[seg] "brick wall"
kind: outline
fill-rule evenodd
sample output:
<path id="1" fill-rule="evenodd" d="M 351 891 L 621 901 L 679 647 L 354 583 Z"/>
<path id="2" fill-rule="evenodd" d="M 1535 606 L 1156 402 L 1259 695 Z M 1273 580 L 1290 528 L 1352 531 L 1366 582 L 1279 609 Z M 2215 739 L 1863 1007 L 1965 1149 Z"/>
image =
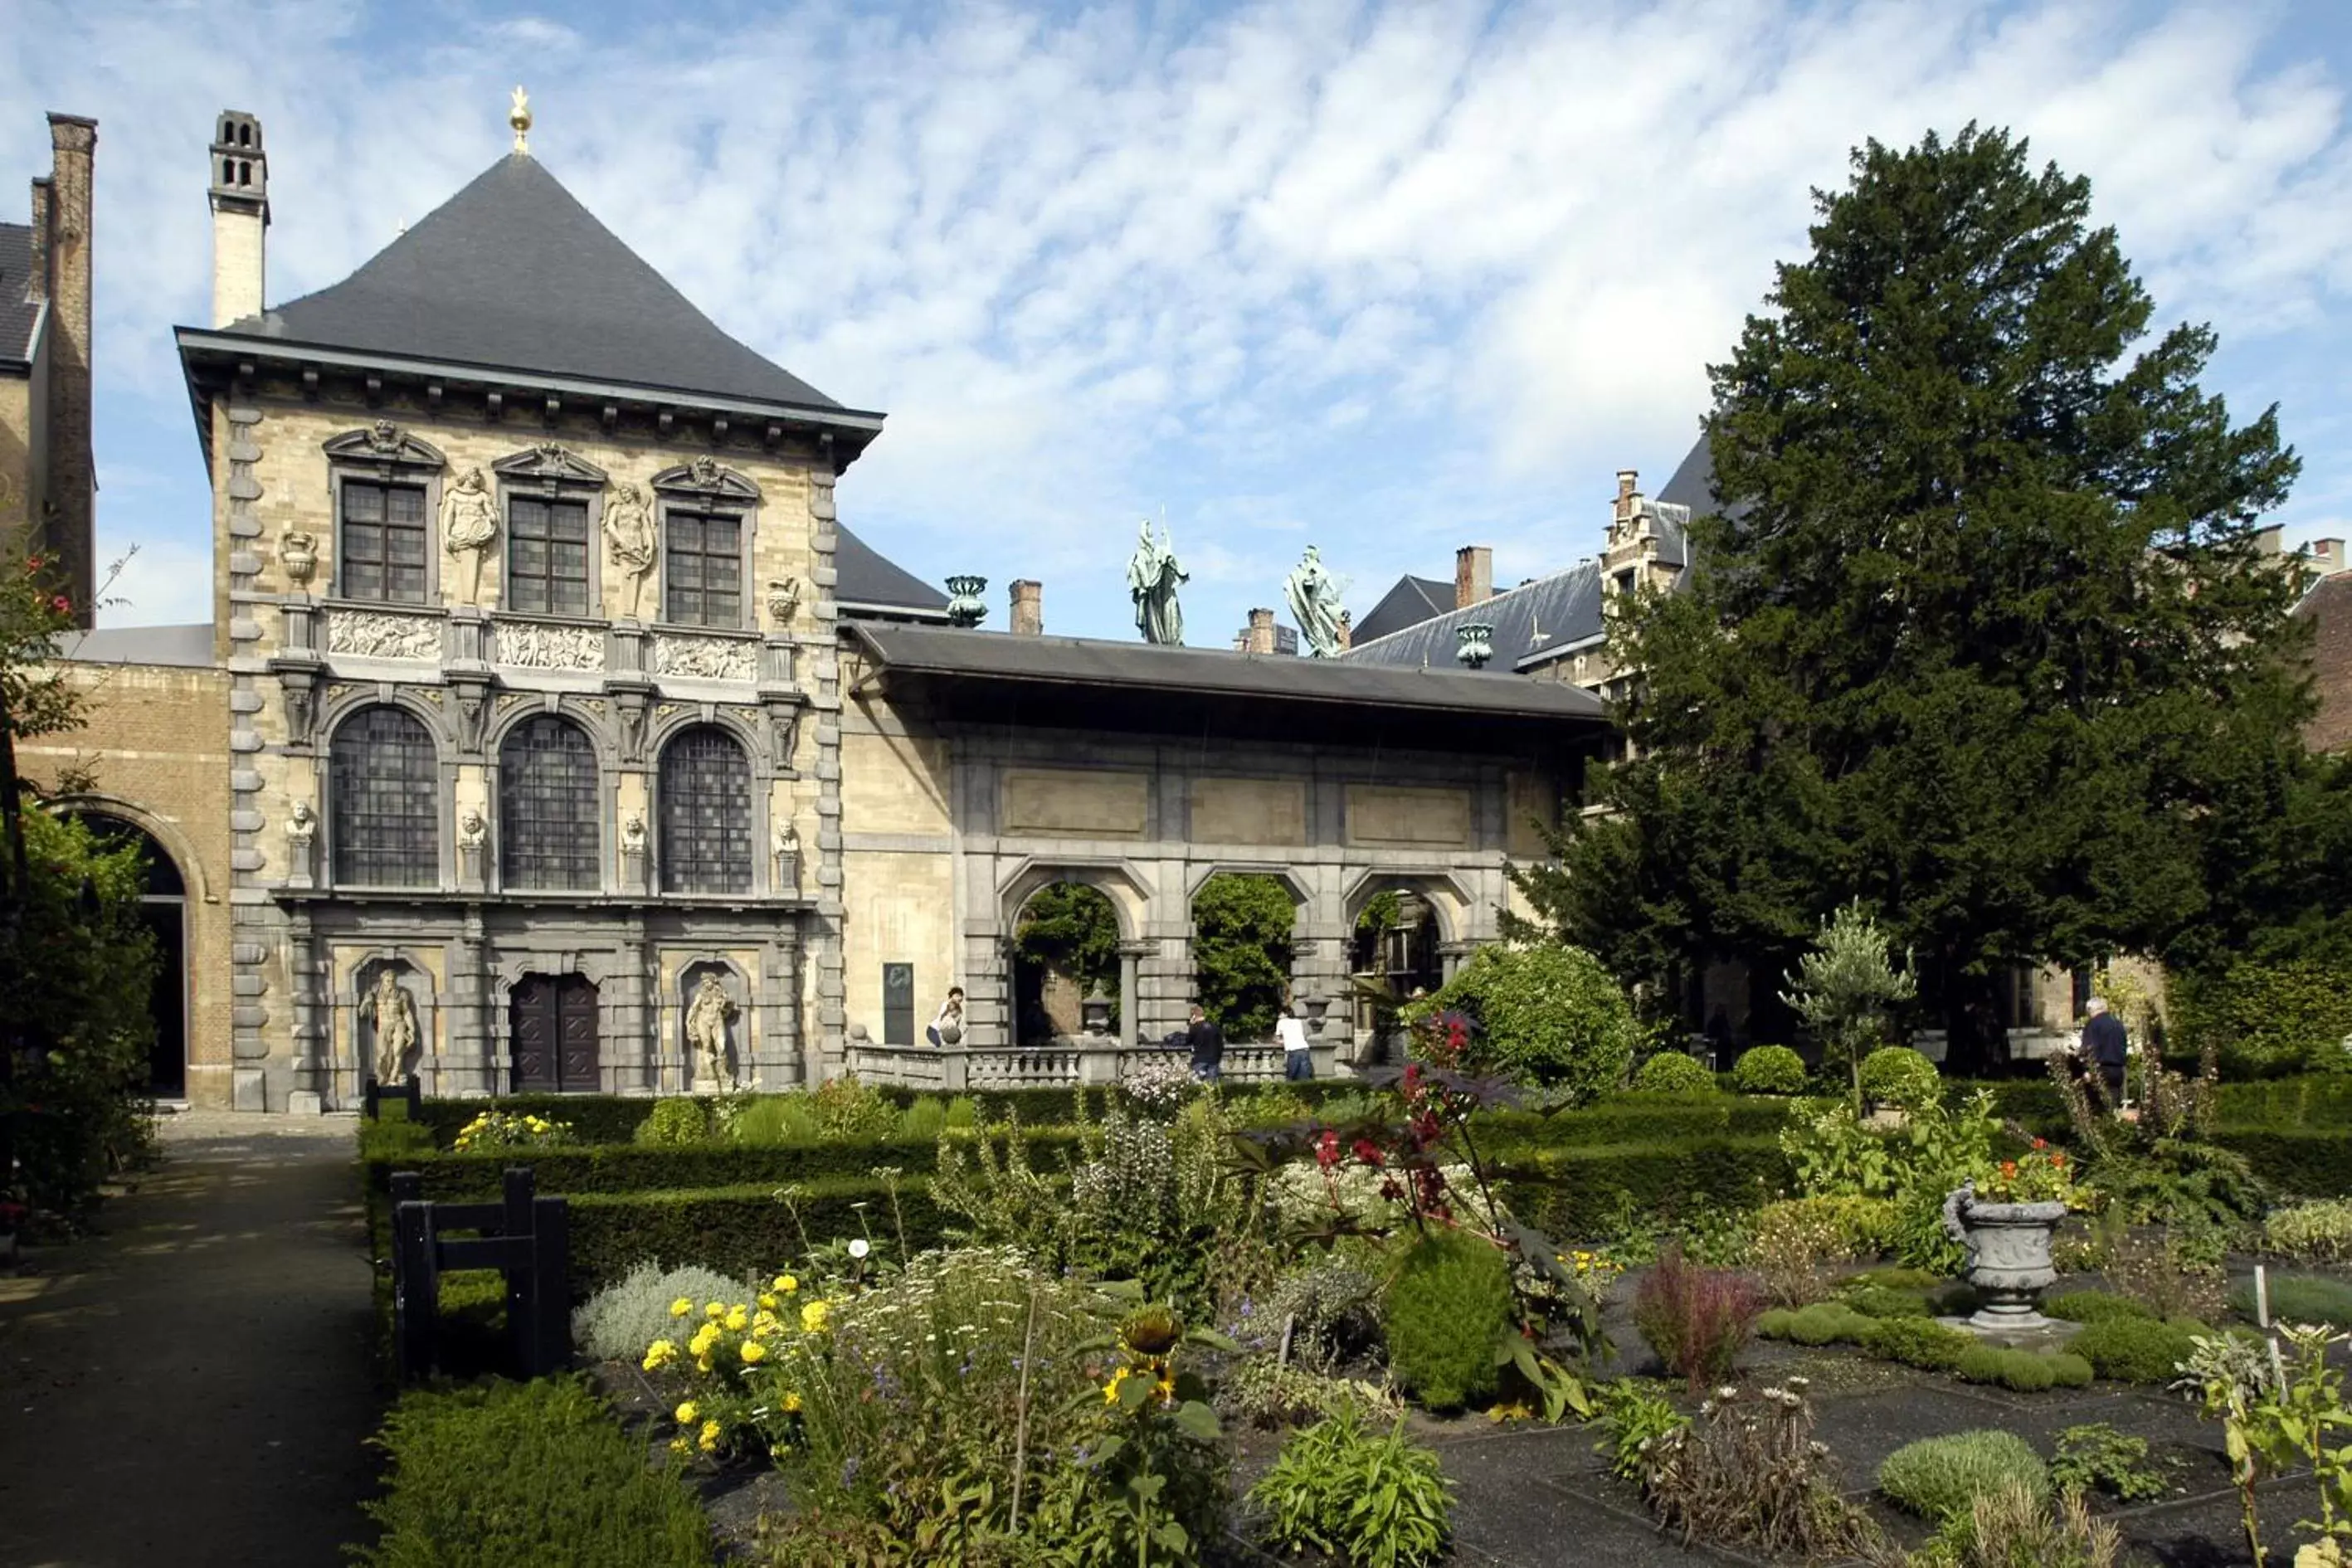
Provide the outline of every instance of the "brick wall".
<path id="1" fill-rule="evenodd" d="M 2312 668 L 2321 710 L 2305 728 L 2305 741 L 2314 750 L 2338 751 L 2352 747 L 2352 572 L 2336 574 L 2318 584 L 2297 608 L 2296 615 L 2313 625 Z"/>

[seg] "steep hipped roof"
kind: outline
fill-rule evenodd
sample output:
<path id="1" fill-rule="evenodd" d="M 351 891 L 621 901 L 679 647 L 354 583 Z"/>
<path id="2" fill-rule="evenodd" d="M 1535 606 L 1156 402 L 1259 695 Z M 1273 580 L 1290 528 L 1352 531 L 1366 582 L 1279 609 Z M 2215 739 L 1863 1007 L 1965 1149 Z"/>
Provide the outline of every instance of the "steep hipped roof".
<path id="1" fill-rule="evenodd" d="M 2338 572 L 2315 584 L 2293 609 L 2293 616 L 2312 625 L 2311 668 L 2319 709 L 2305 729 L 2305 742 L 2314 751 L 2352 750 L 2352 572 Z"/>
<path id="2" fill-rule="evenodd" d="M 838 527 L 835 563 L 836 574 L 835 597 L 845 614 L 854 617 L 860 607 L 874 607 L 897 612 L 902 611 L 920 619 L 944 618 L 948 595 L 875 552 L 849 529 Z"/>
<path id="3" fill-rule="evenodd" d="M 28 362 L 32 353 L 32 337 L 40 314 L 40 306 L 27 296 L 33 258 L 31 229 L 26 226 L 0 223 L 0 361 Z"/>
<path id="4" fill-rule="evenodd" d="M 1491 626 L 1492 659 L 1478 674 L 1508 675 L 1526 662 L 1599 637 L 1603 629 L 1599 567 L 1589 562 L 1507 590 L 1477 605 L 1429 617 L 1399 632 L 1369 642 L 1360 641 L 1342 658 L 1345 662 L 1468 672 L 1458 659 L 1460 626 L 1475 623 Z"/>
<path id="5" fill-rule="evenodd" d="M 1455 585 L 1450 581 L 1421 578 L 1408 574 L 1401 577 L 1372 610 L 1352 627 L 1352 637 L 1360 643 L 1382 637 L 1452 608 Z"/>
<path id="6" fill-rule="evenodd" d="M 726 333 L 593 216 L 535 158 L 517 153 L 500 160 L 341 282 L 226 329 L 299 343 L 824 409 L 841 405 Z"/>

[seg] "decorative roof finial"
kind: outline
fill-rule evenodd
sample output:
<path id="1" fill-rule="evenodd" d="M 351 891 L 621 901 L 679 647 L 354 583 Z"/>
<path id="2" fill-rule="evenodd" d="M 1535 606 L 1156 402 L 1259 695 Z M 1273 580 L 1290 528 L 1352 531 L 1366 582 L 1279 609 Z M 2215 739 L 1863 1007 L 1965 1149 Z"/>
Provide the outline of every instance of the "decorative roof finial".
<path id="1" fill-rule="evenodd" d="M 512 90 L 509 122 L 515 132 L 514 153 L 528 155 L 527 135 L 533 122 L 527 93 L 519 84 Z"/>

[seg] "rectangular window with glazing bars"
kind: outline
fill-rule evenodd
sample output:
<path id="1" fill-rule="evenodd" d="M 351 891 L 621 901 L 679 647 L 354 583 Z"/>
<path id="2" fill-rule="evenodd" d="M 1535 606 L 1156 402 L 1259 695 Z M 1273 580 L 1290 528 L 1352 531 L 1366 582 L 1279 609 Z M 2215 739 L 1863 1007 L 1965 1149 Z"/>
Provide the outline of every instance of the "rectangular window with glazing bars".
<path id="1" fill-rule="evenodd" d="M 590 548 L 587 503 L 583 500 L 514 496 L 509 500 L 509 542 L 504 606 L 520 614 L 584 616 L 589 613 Z"/>
<path id="2" fill-rule="evenodd" d="M 425 518 L 425 491 L 422 486 L 382 483 L 346 479 L 340 485 L 340 547 L 337 564 L 337 588 L 341 596 L 351 599 L 419 604 L 426 602 L 429 536 Z"/>
<path id="3" fill-rule="evenodd" d="M 673 505 L 666 512 L 665 619 L 675 624 L 732 627 L 741 625 L 741 518 L 737 514 L 698 510 Z"/>

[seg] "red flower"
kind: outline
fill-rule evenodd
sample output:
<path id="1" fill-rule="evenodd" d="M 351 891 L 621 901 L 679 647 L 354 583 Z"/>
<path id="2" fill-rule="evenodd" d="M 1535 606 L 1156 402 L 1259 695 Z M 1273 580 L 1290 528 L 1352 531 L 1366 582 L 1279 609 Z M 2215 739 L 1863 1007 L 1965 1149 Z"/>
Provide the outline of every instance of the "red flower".
<path id="1" fill-rule="evenodd" d="M 1318 1142 L 1316 1157 L 1318 1166 L 1328 1172 L 1339 1163 L 1339 1137 L 1335 1131 L 1326 1129 Z"/>
<path id="2" fill-rule="evenodd" d="M 2047 1146 L 2046 1140 L 2037 1137 L 2032 1141 L 2032 1147 L 2035 1150 L 2042 1150 Z"/>
<path id="3" fill-rule="evenodd" d="M 1353 1145 L 1353 1152 L 1364 1164 L 1377 1168 L 1383 1164 L 1381 1152 L 1370 1138 L 1359 1138 Z"/>
<path id="4" fill-rule="evenodd" d="M 2018 1168 L 2015 1161 L 2005 1161 L 2000 1163 L 2000 1170 L 2002 1176 L 2006 1179 L 2013 1180 L 2016 1176 Z"/>
<path id="5" fill-rule="evenodd" d="M 71 607 L 69 600 L 63 595 L 54 595 L 51 601 L 51 608 L 58 615 L 69 615 Z"/>

